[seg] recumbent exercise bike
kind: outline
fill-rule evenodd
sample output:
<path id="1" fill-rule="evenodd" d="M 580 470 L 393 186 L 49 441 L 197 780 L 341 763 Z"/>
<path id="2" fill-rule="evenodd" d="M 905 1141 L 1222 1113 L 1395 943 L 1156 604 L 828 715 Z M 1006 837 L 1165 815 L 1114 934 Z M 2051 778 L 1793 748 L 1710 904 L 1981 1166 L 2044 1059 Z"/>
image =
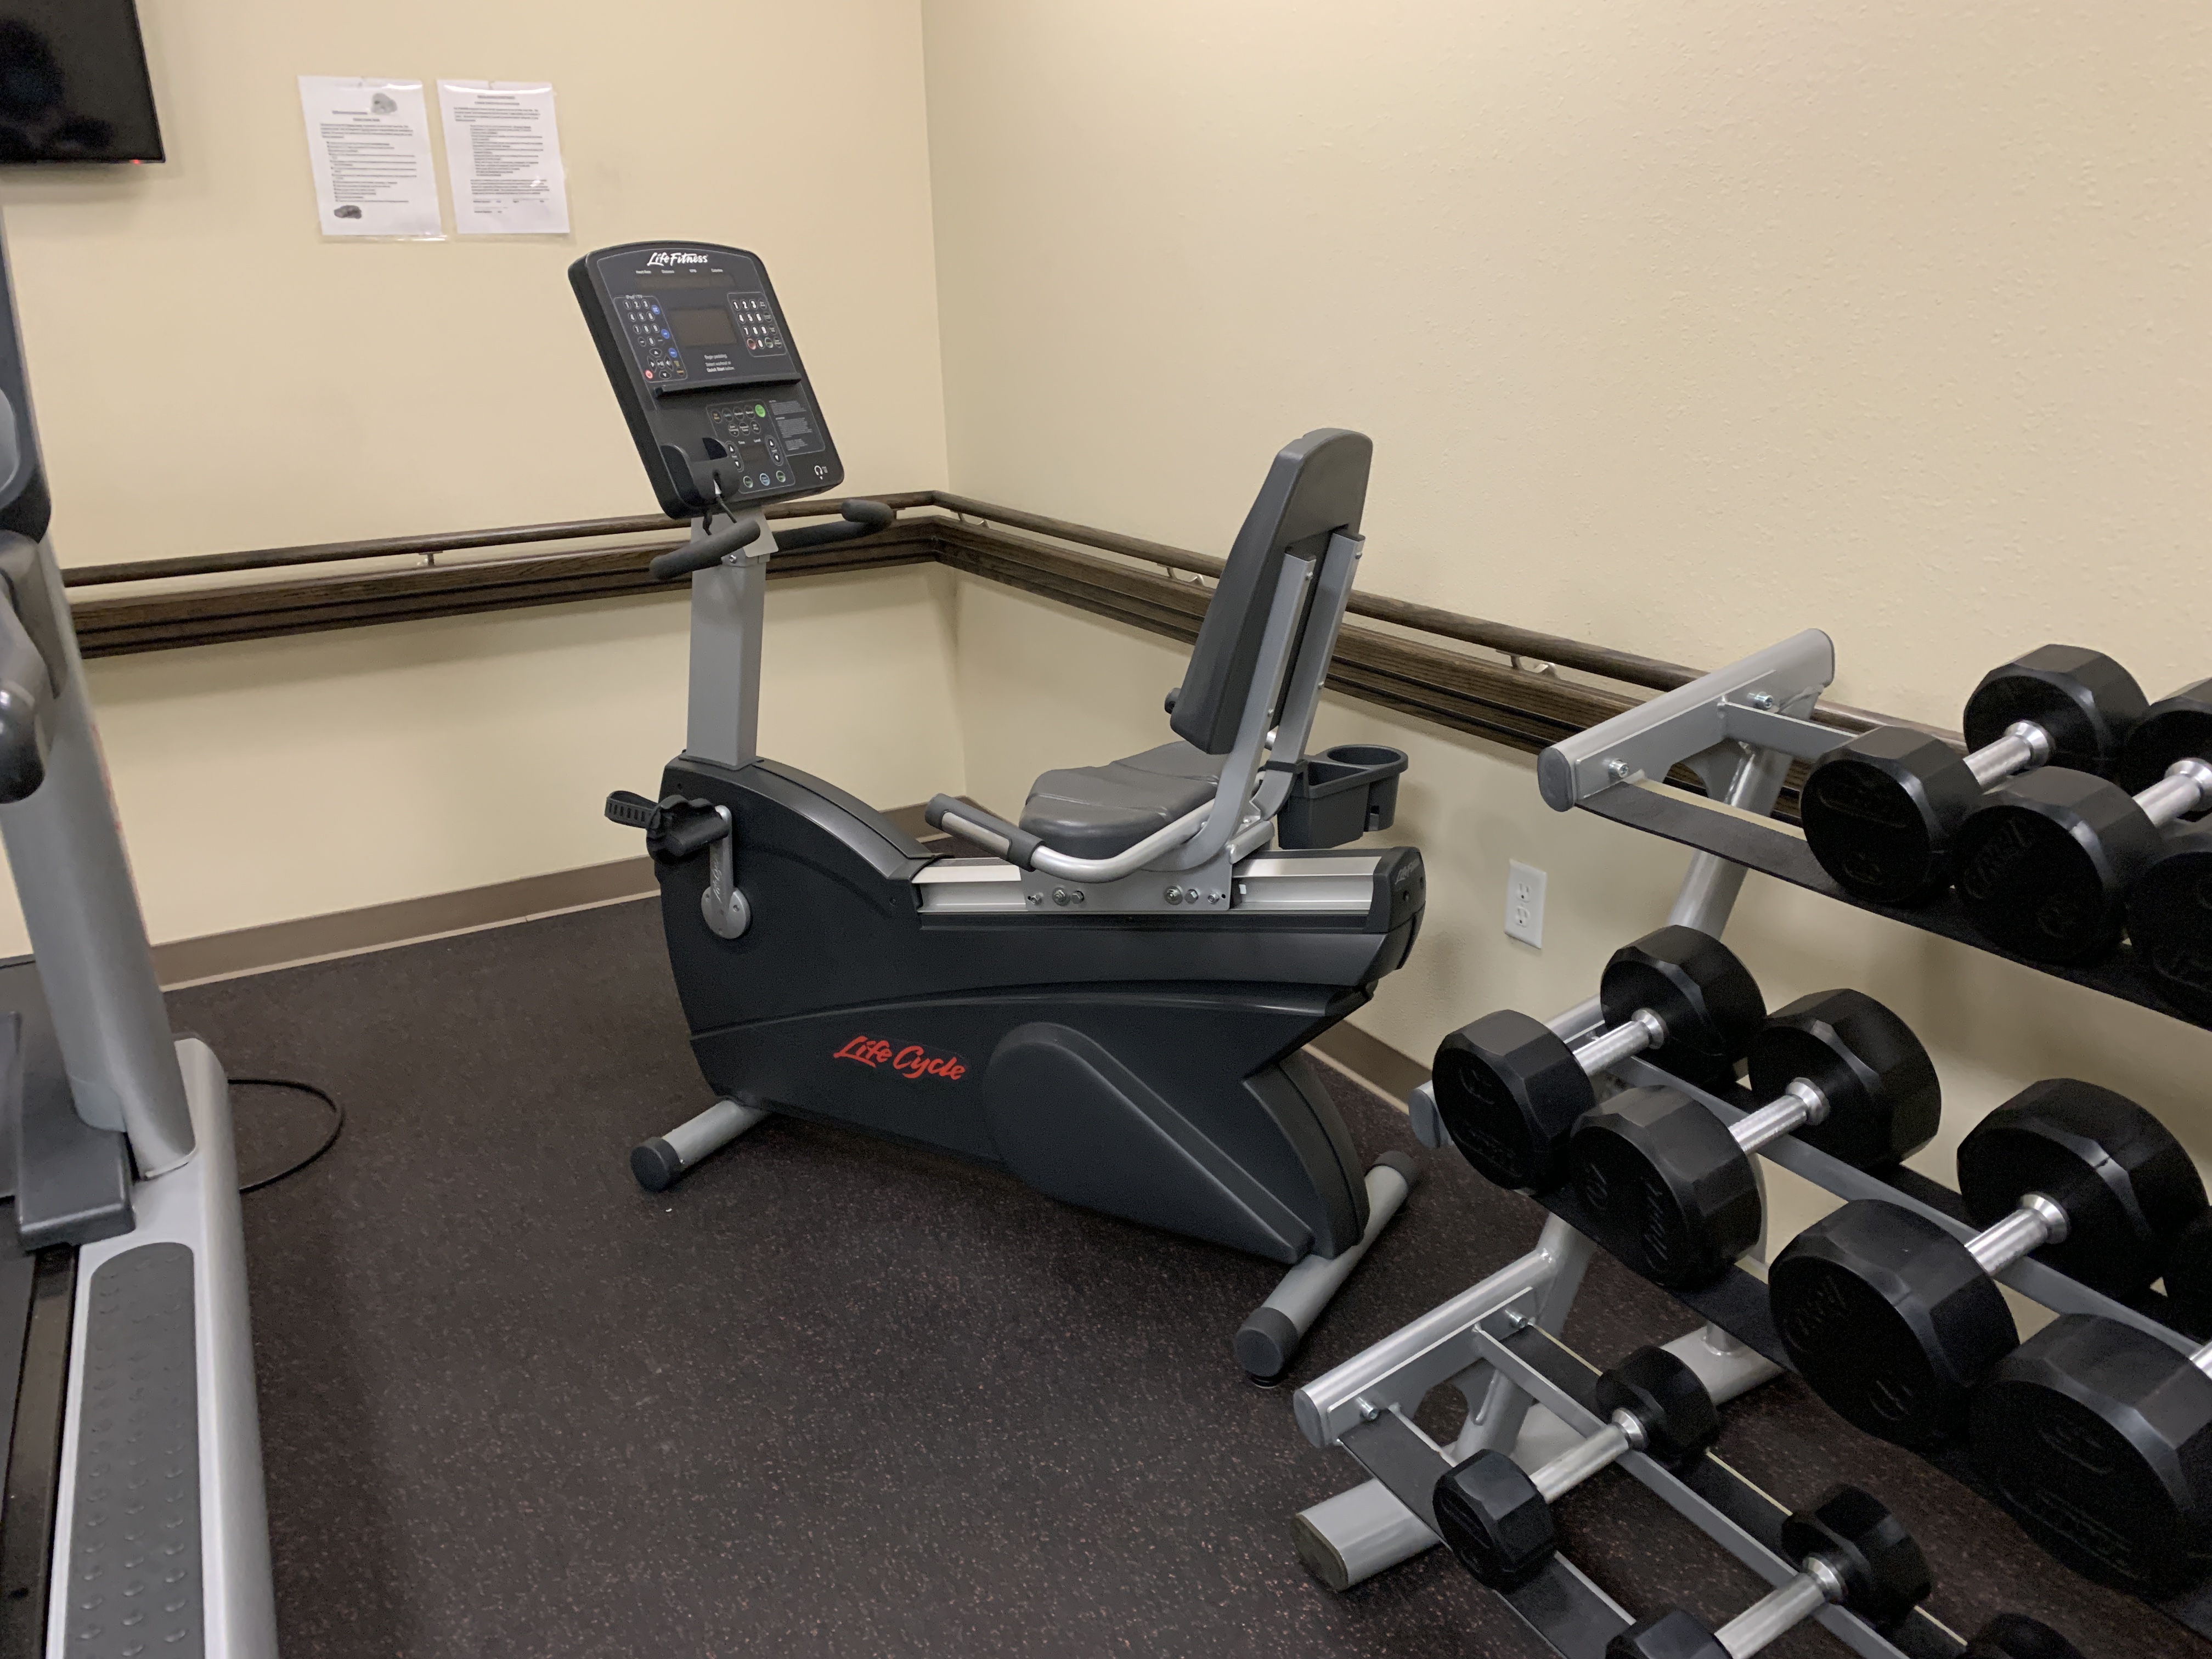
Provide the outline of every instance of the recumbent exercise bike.
<path id="1" fill-rule="evenodd" d="M 773 1112 L 849 1126 L 1000 1167 L 1053 1198 L 1287 1263 L 1291 1270 L 1236 1336 L 1237 1358 L 1259 1381 L 1280 1376 L 1314 1320 L 1406 1198 L 1416 1166 L 1394 1152 L 1367 1170 L 1303 1047 L 1363 1004 L 1412 948 L 1425 899 L 1418 849 L 1328 851 L 1391 821 L 1401 752 L 1356 744 L 1310 760 L 1303 754 L 1356 568 L 1371 443 L 1353 431 L 1313 431 L 1278 453 L 1223 569 L 1170 713 L 1176 742 L 1106 765 L 1046 772 L 1015 824 L 944 794 L 928 804 L 927 821 L 1000 856 L 939 857 L 843 790 L 757 752 L 763 588 L 771 554 L 872 534 L 896 516 L 879 502 L 847 501 L 842 520 L 771 536 L 757 511 L 772 501 L 835 489 L 843 471 L 767 276 L 755 255 L 711 244 L 649 242 L 599 250 L 573 264 L 569 276 L 663 510 L 693 521 L 691 542 L 653 561 L 655 577 L 692 579 L 686 749 L 665 770 L 657 802 L 617 792 L 607 816 L 647 831 L 675 980 L 714 1106 L 632 1154 L 641 1182 L 656 1191 Z"/>

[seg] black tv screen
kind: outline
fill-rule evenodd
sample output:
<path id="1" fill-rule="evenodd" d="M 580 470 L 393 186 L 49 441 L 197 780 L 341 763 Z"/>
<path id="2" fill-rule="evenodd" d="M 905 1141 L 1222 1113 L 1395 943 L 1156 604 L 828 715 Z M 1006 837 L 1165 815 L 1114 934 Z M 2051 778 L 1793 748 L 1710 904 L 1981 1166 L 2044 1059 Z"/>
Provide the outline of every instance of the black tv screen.
<path id="1" fill-rule="evenodd" d="M 164 156 L 134 0 L 0 0 L 0 162 L 63 161 L 158 161 Z"/>

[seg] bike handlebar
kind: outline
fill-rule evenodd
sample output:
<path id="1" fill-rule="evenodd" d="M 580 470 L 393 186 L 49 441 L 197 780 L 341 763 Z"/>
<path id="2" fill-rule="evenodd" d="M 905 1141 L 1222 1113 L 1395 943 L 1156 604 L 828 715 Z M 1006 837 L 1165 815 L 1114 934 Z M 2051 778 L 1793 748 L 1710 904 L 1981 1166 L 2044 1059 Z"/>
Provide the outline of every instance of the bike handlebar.
<path id="1" fill-rule="evenodd" d="M 756 515 L 748 515 L 726 530 L 653 557 L 647 568 L 655 580 L 668 580 L 714 566 L 756 541 L 763 532 L 763 521 Z"/>
<path id="2" fill-rule="evenodd" d="M 896 520 L 896 513 L 886 504 L 871 500 L 855 498 L 844 501 L 841 515 L 843 521 L 802 527 L 778 538 L 779 551 L 793 551 L 851 540 L 884 529 Z"/>

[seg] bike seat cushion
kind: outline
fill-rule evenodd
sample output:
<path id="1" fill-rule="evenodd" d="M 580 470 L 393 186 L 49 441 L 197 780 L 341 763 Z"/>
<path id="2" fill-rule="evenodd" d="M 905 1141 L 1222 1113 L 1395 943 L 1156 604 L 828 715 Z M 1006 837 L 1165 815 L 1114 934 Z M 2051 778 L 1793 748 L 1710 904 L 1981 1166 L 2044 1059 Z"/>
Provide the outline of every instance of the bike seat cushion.
<path id="1" fill-rule="evenodd" d="M 1036 781 L 1019 819 L 1019 827 L 1056 851 L 1078 858 L 1111 858 L 1212 799 L 1218 787 L 1221 758 L 1206 755 L 1188 743 L 1176 742 L 1099 766 L 1047 771 Z"/>

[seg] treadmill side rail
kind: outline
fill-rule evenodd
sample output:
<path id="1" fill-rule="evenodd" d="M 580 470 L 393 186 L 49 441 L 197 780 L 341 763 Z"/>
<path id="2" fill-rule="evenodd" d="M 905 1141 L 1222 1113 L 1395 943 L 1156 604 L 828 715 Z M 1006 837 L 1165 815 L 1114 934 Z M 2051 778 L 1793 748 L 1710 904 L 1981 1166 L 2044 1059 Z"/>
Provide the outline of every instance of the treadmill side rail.
<path id="1" fill-rule="evenodd" d="M 54 1521 L 53 1594 L 48 1613 L 48 1653 L 70 1659 L 123 1653 L 108 1620 L 104 1638 L 90 1633 L 99 1613 L 73 1613 L 71 1589 L 94 1559 L 86 1548 L 93 1489 L 102 1483 L 88 1459 L 88 1395 L 100 1347 L 91 1323 L 102 1303 L 102 1270 L 117 1265 L 157 1278 L 163 1264 L 147 1253 L 181 1246 L 190 1255 L 190 1360 L 197 1461 L 197 1576 L 204 1607 L 198 1648 L 181 1641 L 160 1650 L 241 1659 L 276 1659 L 276 1635 L 240 1208 L 227 1080 L 213 1053 L 198 1039 L 185 1038 L 174 1046 L 192 1115 L 198 1152 L 183 1167 L 136 1185 L 137 1226 L 130 1235 L 81 1249 L 73 1349 L 89 1358 L 70 1376 L 61 1455 L 64 1476 Z M 165 1364 L 181 1356 L 149 1356 L 138 1363 Z M 174 1297 L 173 1286 L 151 1289 Z"/>

